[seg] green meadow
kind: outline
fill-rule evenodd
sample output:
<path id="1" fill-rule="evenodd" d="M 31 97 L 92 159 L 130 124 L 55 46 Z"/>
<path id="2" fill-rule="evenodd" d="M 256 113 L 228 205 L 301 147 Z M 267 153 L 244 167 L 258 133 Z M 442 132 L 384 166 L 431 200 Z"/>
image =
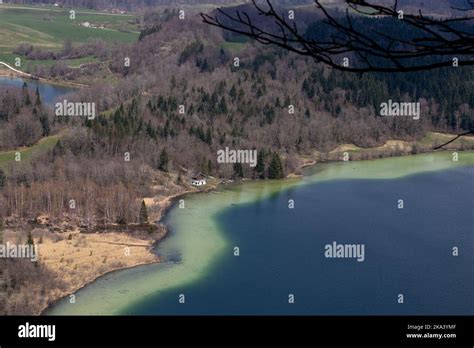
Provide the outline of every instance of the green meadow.
<path id="1" fill-rule="evenodd" d="M 247 47 L 247 43 L 236 42 L 226 41 L 225 41 L 220 44 L 220 45 L 222 48 L 228 50 L 232 53 L 238 53 Z"/>
<path id="2" fill-rule="evenodd" d="M 132 23 L 135 16 L 130 14 L 121 15 L 82 9 L 75 9 L 75 20 L 70 19 L 70 9 L 47 6 L 16 6 L 4 4 L 0 4 L 0 60 L 9 63 L 13 63 L 15 56 L 12 51 L 20 44 L 24 43 L 51 50 L 60 50 L 65 40 L 70 38 L 73 43 L 81 43 L 91 39 L 101 39 L 110 43 L 116 42 L 123 43 L 136 41 L 139 34 L 138 27 Z M 88 21 L 92 25 L 105 27 L 105 29 L 89 28 L 80 25 Z M 52 64 L 52 61 L 37 61 L 43 64 Z M 91 60 L 81 61 L 81 63 Z"/>
<path id="3" fill-rule="evenodd" d="M 21 155 L 21 161 L 27 161 L 31 158 L 34 153 L 46 151 L 52 149 L 56 144 L 60 138 L 60 134 L 47 137 L 43 138 L 34 145 L 30 147 L 25 148 L 11 151 L 4 152 L 0 152 L 0 168 L 6 169 L 9 163 L 15 161 L 15 156 L 18 151 Z"/>

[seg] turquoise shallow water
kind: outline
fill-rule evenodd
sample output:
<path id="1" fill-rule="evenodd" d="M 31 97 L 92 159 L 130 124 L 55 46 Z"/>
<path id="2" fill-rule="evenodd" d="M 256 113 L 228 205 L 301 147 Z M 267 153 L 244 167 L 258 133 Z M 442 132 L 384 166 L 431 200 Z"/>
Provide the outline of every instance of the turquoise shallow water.
<path id="1" fill-rule="evenodd" d="M 377 314 L 473 314 L 473 228 L 474 224 L 473 197 L 474 152 L 460 154 L 460 162 L 452 162 L 450 152 L 371 161 L 325 164 L 311 168 L 304 179 L 244 183 L 221 189 L 217 194 L 213 193 L 185 196 L 185 209 L 173 208 L 166 219 L 172 234 L 156 249 L 168 262 L 110 273 L 77 293 L 75 305 L 62 300 L 47 314 Z M 329 259 L 324 257 L 324 246 L 332 242 L 365 244 L 365 259 L 362 263 L 352 259 Z M 402 211 L 395 207 L 399 198 L 404 198 L 405 207 Z M 459 257 L 452 256 L 452 246 L 460 247 Z M 288 304 L 288 294 L 295 294 L 295 304 Z M 397 295 L 404 294 L 404 304 L 397 304 Z M 295 200 L 295 209 L 288 209 L 289 199 Z M 240 247 L 240 257 L 233 254 L 235 246 Z M 179 294 L 185 295 L 185 304 L 179 303 Z"/>

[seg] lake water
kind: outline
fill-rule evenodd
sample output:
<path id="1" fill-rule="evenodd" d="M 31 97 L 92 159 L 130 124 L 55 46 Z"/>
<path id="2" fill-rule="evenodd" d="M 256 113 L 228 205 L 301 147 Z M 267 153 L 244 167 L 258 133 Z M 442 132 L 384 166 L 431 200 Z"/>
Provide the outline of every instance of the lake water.
<path id="1" fill-rule="evenodd" d="M 304 179 L 245 183 L 221 189 L 218 194 L 210 193 L 186 196 L 184 209 L 174 207 L 167 216 L 166 222 L 172 230 L 170 235 L 156 250 L 167 262 L 110 273 L 77 292 L 75 305 L 63 299 L 46 314 L 219 315 L 352 315 L 397 314 L 419 315 L 452 314 L 474 314 L 474 152 L 461 152 L 459 162 L 453 162 L 449 152 L 370 161 L 324 164 L 311 168 Z M 349 258 L 325 258 L 325 246 L 333 242 L 364 245 L 364 262 Z M 400 198 L 405 202 L 403 210 L 396 207 Z M 459 255 L 453 257 L 453 247 L 458 247 Z M 294 200 L 294 209 L 288 209 L 289 200 Z M 289 294 L 294 294 L 294 303 L 289 304 Z M 239 247 L 240 255 L 234 256 L 235 247 Z M 179 303 L 180 295 L 184 295 L 185 303 Z M 399 294 L 403 295 L 403 303 L 398 303 Z"/>
<path id="2" fill-rule="evenodd" d="M 30 90 L 34 91 L 38 88 L 43 102 L 48 105 L 52 106 L 56 102 L 57 98 L 61 97 L 76 90 L 75 88 L 62 86 L 58 85 L 48 84 L 34 80 L 24 80 L 19 78 L 15 78 L 5 77 L 0 76 L 0 86 L 4 86 L 21 88 L 25 82 L 26 82 Z"/>

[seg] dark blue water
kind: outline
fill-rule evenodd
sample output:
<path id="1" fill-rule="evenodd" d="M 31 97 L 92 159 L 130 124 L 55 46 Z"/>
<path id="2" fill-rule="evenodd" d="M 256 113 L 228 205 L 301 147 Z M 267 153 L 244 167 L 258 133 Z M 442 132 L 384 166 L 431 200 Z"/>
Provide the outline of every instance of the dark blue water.
<path id="1" fill-rule="evenodd" d="M 217 217 L 232 245 L 240 247 L 240 257 L 234 257 L 231 250 L 217 262 L 206 278 L 192 284 L 160 293 L 123 312 L 133 314 L 198 314 L 202 315 L 317 314 L 331 315 L 406 314 L 422 315 L 447 314 L 474 314 L 474 167 L 415 175 L 395 180 L 345 180 L 313 184 L 286 191 L 260 202 L 228 209 Z M 334 241 L 341 243 L 361 243 L 365 245 L 365 262 L 358 262 L 354 259 L 329 259 L 324 257 L 324 246 Z M 186 294 L 186 304 L 178 304 L 177 297 L 180 292 Z M 404 200 L 405 209 L 397 210 L 397 202 L 400 198 Z M 288 199 L 295 199 L 295 210 L 288 209 Z M 397 304 L 397 294 L 404 294 L 404 304 Z M 295 294 L 295 304 L 288 304 L 289 293 Z M 454 246 L 459 247 L 459 257 L 451 255 Z"/>
<path id="2" fill-rule="evenodd" d="M 54 105 L 58 98 L 75 91 L 76 89 L 74 88 L 48 84 L 34 80 L 24 80 L 19 78 L 15 78 L 3 77 L 0 76 L 0 86 L 4 86 L 21 88 L 24 82 L 26 82 L 30 90 L 34 92 L 36 89 L 38 87 L 43 103 L 52 106 Z"/>

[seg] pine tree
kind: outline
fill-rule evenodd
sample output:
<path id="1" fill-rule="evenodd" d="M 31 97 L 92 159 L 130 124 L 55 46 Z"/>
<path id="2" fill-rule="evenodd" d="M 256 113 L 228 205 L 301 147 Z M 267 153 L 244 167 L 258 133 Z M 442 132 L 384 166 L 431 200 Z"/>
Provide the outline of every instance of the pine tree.
<path id="1" fill-rule="evenodd" d="M 212 175 L 212 161 L 209 159 L 207 163 L 207 173 L 208 175 Z"/>
<path id="2" fill-rule="evenodd" d="M 158 169 L 162 171 L 167 172 L 168 170 L 169 157 L 167 152 L 165 148 L 161 151 L 158 165 Z"/>
<path id="3" fill-rule="evenodd" d="M 208 145 L 212 145 L 212 135 L 211 128 L 208 128 L 204 139 L 205 141 Z"/>
<path id="4" fill-rule="evenodd" d="M 277 97 L 275 101 L 275 107 L 280 108 L 281 106 L 279 97 Z"/>
<path id="5" fill-rule="evenodd" d="M 48 117 L 46 114 L 42 113 L 39 118 L 39 120 L 41 124 L 43 132 L 43 136 L 49 136 L 50 132 L 50 126 Z"/>
<path id="6" fill-rule="evenodd" d="M 220 114 L 224 114 L 228 112 L 228 110 L 226 102 L 225 97 L 222 97 L 219 104 L 218 110 Z"/>
<path id="7" fill-rule="evenodd" d="M 256 166 L 254 170 L 256 174 L 259 179 L 265 179 L 265 170 L 264 155 L 264 151 L 258 151 L 257 158 L 257 162 Z"/>
<path id="8" fill-rule="evenodd" d="M 207 163 L 206 158 L 203 158 L 201 164 L 201 172 L 207 175 L 209 175 L 209 174 L 207 170 Z"/>
<path id="9" fill-rule="evenodd" d="M 28 106 L 31 105 L 31 102 L 28 89 L 28 86 L 25 81 L 22 88 L 23 99 L 23 103 Z"/>
<path id="10" fill-rule="evenodd" d="M 271 179 L 280 179 L 284 178 L 284 174 L 282 165 L 280 157 L 278 153 L 274 153 L 272 157 L 272 159 L 269 166 L 268 178 Z"/>
<path id="11" fill-rule="evenodd" d="M 180 186 L 183 184 L 183 180 L 181 174 L 182 173 L 179 173 L 176 181 L 176 184 Z"/>
<path id="12" fill-rule="evenodd" d="M 38 87 L 36 89 L 36 99 L 35 104 L 36 106 L 40 106 L 42 104 L 40 94 Z"/>
<path id="13" fill-rule="evenodd" d="M 148 215 L 146 205 L 144 200 L 143 199 L 141 206 L 139 216 L 139 222 L 141 225 L 148 224 Z"/>
<path id="14" fill-rule="evenodd" d="M 238 178 L 242 178 L 244 177 L 243 168 L 241 163 L 235 163 L 233 167 L 235 176 Z"/>
<path id="15" fill-rule="evenodd" d="M 5 173 L 3 169 L 1 167 L 0 169 L 0 189 L 1 189 L 5 186 L 7 178 Z"/>
<path id="16" fill-rule="evenodd" d="M 34 242 L 31 231 L 29 231 L 27 237 L 27 244 L 33 248 L 33 251 L 35 247 Z"/>
<path id="17" fill-rule="evenodd" d="M 236 85 L 233 85 L 229 92 L 229 96 L 230 96 L 232 101 L 236 101 L 235 100 L 237 96 L 237 92 L 235 86 Z"/>

